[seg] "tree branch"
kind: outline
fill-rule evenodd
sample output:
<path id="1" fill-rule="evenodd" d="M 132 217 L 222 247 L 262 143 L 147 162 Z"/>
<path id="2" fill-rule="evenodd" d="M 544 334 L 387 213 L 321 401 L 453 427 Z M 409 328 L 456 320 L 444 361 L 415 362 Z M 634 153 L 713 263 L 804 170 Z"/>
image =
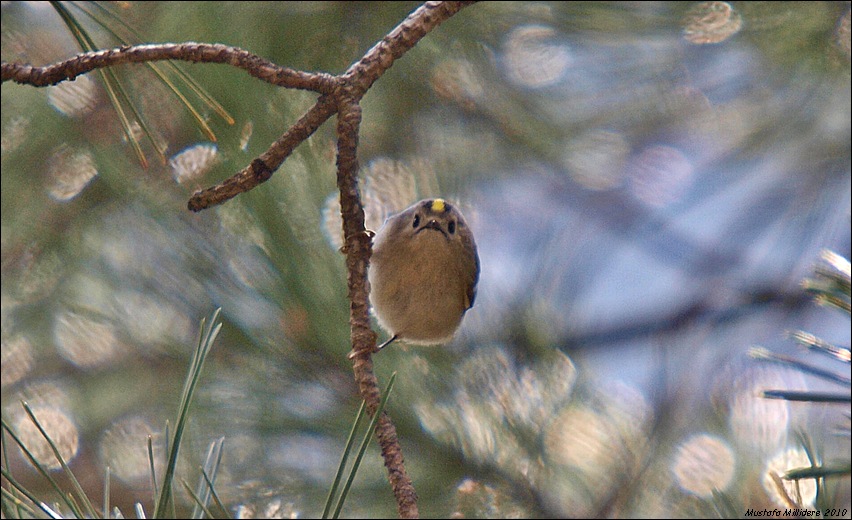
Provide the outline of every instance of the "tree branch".
<path id="1" fill-rule="evenodd" d="M 326 121 L 337 112 L 337 100 L 326 96 L 321 96 L 314 106 L 309 110 L 262 154 L 237 174 L 214 186 L 194 193 L 188 203 L 188 209 L 197 212 L 222 203 L 242 193 L 250 190 L 269 179 L 296 147 L 309 137 Z"/>
<path id="2" fill-rule="evenodd" d="M 338 144 L 337 176 L 343 225 L 349 299 L 353 369 L 361 397 L 365 400 L 370 416 L 374 415 L 380 401 L 380 392 L 371 357 L 376 345 L 376 335 L 370 327 L 367 274 L 372 244 L 365 226 L 364 211 L 358 190 L 358 169 L 357 150 L 361 113 L 360 100 L 379 77 L 428 33 L 472 2 L 435 2 L 426 3 L 412 13 L 343 74 L 337 76 L 299 71 L 279 66 L 244 50 L 219 44 L 188 43 L 127 46 L 116 49 L 85 53 L 65 61 L 44 67 L 2 62 L 2 83 L 9 80 L 34 86 L 52 85 L 94 70 L 125 63 L 137 63 L 172 59 L 200 63 L 222 63 L 243 69 L 252 76 L 281 87 L 309 90 L 322 94 L 314 105 L 262 154 L 242 170 L 219 184 L 193 194 L 187 208 L 196 212 L 224 202 L 267 181 L 298 145 L 308 138 L 336 112 Z M 389 416 L 384 412 L 376 425 L 376 433 L 401 518 L 418 517 L 417 495 L 407 474 L 395 427 Z"/>
<path id="3" fill-rule="evenodd" d="M 475 2 L 469 1 L 447 2 L 427 2 L 413 12 L 386 36 L 372 47 L 361 59 L 350 67 L 341 77 L 345 82 L 356 87 L 360 93 L 359 99 L 385 71 L 391 67 L 393 63 L 413 47 L 427 34 L 465 7 Z"/>
<path id="4" fill-rule="evenodd" d="M 377 378 L 373 372 L 373 364 L 370 354 L 376 347 L 376 334 L 370 327 L 368 296 L 367 270 L 371 253 L 371 236 L 365 231 L 365 216 L 358 189 L 358 170 L 357 151 L 359 128 L 361 120 L 361 107 L 354 99 L 354 95 L 342 97 L 338 110 L 337 133 L 338 137 L 337 180 L 340 196 L 340 205 L 345 240 L 343 250 L 346 255 L 350 309 L 351 342 L 353 351 L 365 354 L 354 357 L 353 369 L 361 397 L 365 400 L 369 414 L 373 416 L 381 400 Z M 398 504 L 398 513 L 401 518 L 418 518 L 417 495 L 405 470 L 403 457 L 394 425 L 387 413 L 383 413 L 376 426 L 376 434 L 389 475 L 389 479 Z"/>
<path id="5" fill-rule="evenodd" d="M 353 88 L 347 93 L 357 103 L 377 79 L 400 57 L 432 30 L 474 1 L 458 2 L 427 2 L 412 13 L 343 74 L 330 77 L 339 89 L 327 95 L 333 96 L 338 100 L 343 84 Z M 299 143 L 308 137 L 336 111 L 339 102 L 328 100 L 329 105 L 320 107 L 325 97 L 321 97 L 313 107 L 260 157 L 268 167 L 270 172 L 274 172 Z M 244 191 L 249 191 L 270 177 L 257 175 L 252 166 L 256 163 L 257 159 L 247 167 L 230 178 L 215 186 L 199 191 L 192 195 L 188 204 L 189 209 L 196 212 L 224 202 Z"/>
<path id="6" fill-rule="evenodd" d="M 336 85 L 336 79 L 329 74 L 298 71 L 277 65 L 261 57 L 239 48 L 220 44 L 209 44 L 188 42 L 177 44 L 172 43 L 125 46 L 119 48 L 85 53 L 58 63 L 42 67 L 35 67 L 27 64 L 2 62 L 0 69 L 2 82 L 11 81 L 38 87 L 50 86 L 68 80 L 72 80 L 82 74 L 98 69 L 129 63 L 137 63 L 170 60 L 177 60 L 200 63 L 214 63 L 227 64 L 244 70 L 252 76 L 264 81 L 281 87 L 315 91 L 319 93 L 330 93 Z"/>
<path id="7" fill-rule="evenodd" d="M 313 107 L 292 126 L 260 156 L 239 172 L 217 185 L 194 194 L 188 202 L 188 208 L 195 212 L 220 204 L 241 193 L 250 190 L 269 179 L 295 147 L 310 136 L 338 109 L 340 86 L 345 85 L 352 87 L 349 94 L 357 103 L 377 79 L 399 58 L 420 41 L 424 36 L 472 2 L 468 1 L 447 2 L 433 1 L 426 3 L 413 12 L 342 75 L 299 71 L 280 66 L 240 48 L 219 44 L 207 44 L 194 42 L 138 45 L 85 53 L 55 64 L 40 67 L 14 62 L 3 62 L 0 66 L 0 82 L 12 81 L 38 87 L 54 85 L 94 70 L 121 64 L 173 60 L 201 63 L 214 63 L 227 64 L 244 70 L 254 77 L 281 87 L 308 90 L 323 94 Z"/>

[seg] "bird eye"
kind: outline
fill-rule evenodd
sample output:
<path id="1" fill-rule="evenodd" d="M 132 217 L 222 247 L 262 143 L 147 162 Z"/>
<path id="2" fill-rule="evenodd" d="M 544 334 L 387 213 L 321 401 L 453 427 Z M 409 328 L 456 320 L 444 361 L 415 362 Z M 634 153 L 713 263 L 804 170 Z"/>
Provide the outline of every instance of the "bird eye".
<path id="1" fill-rule="evenodd" d="M 416 229 L 419 225 L 420 221 L 420 215 L 415 215 L 415 218 L 414 218 L 412 227 Z"/>
<path id="2" fill-rule="evenodd" d="M 453 220 L 451 220 L 448 224 L 448 230 L 450 234 L 454 234 L 456 229 L 456 222 Z"/>

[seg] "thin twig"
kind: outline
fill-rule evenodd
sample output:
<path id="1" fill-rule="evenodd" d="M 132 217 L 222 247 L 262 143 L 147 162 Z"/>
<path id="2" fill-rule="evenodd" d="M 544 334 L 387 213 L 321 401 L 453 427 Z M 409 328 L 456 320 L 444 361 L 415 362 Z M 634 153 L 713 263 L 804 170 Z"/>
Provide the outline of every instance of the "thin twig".
<path id="1" fill-rule="evenodd" d="M 342 75 L 332 77 L 338 88 L 326 96 L 334 96 L 333 101 L 322 95 L 313 107 L 263 154 L 260 159 L 266 168 L 256 168 L 256 160 L 237 174 L 217 185 L 194 193 L 188 203 L 189 209 L 195 212 L 220 204 L 241 193 L 250 190 L 268 179 L 298 144 L 308 137 L 333 114 L 339 103 L 340 94 L 344 86 L 350 87 L 348 95 L 358 102 L 377 79 L 398 59 L 429 32 L 472 2 L 428 2 L 413 12 Z"/>
<path id="2" fill-rule="evenodd" d="M 381 399 L 377 378 L 373 372 L 373 364 L 370 354 L 376 347 L 376 334 L 370 327 L 368 296 L 367 269 L 371 252 L 371 238 L 365 230 L 365 217 L 358 190 L 358 165 L 357 156 L 358 134 L 361 118 L 361 107 L 350 97 L 344 97 L 339 106 L 337 130 L 338 139 L 337 176 L 345 241 L 343 249 L 346 255 L 350 309 L 351 342 L 353 351 L 364 355 L 355 356 L 353 368 L 361 396 L 366 403 L 368 412 L 373 417 Z M 389 479 L 396 499 L 400 518 L 417 518 L 418 514 L 416 493 L 406 471 L 394 424 L 387 414 L 383 413 L 376 427 L 376 434 L 389 474 Z"/>
<path id="3" fill-rule="evenodd" d="M 214 186 L 194 193 L 188 202 L 188 209 L 197 212 L 222 203 L 267 181 L 294 149 L 311 135 L 337 111 L 337 100 L 322 95 L 317 103 L 292 126 L 262 154 L 237 174 Z"/>
<path id="4" fill-rule="evenodd" d="M 363 57 L 340 76 L 343 81 L 355 87 L 360 94 L 358 100 L 383 73 L 399 58 L 418 43 L 424 36 L 465 7 L 475 2 L 470 1 L 452 2 L 431 1 L 425 3 L 412 13 L 387 35 L 370 49 Z"/>
<path id="5" fill-rule="evenodd" d="M 126 45 L 118 48 L 84 53 L 64 61 L 42 67 L 36 67 L 16 62 L 10 63 L 3 61 L 2 66 L 2 82 L 11 81 L 38 87 L 54 85 L 91 71 L 121 64 L 173 60 L 177 60 L 201 63 L 215 63 L 226 64 L 245 70 L 252 76 L 277 86 L 326 93 L 334 89 L 335 81 L 333 77 L 324 73 L 314 73 L 299 71 L 279 66 L 254 54 L 239 48 L 220 44 L 212 44 L 187 42 L 177 44 L 173 43 L 132 45 Z"/>

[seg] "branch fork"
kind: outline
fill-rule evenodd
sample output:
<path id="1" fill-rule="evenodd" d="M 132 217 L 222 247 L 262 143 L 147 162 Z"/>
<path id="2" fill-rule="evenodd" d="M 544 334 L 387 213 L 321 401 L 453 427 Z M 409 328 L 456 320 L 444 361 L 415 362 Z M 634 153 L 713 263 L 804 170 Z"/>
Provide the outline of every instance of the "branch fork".
<path id="1" fill-rule="evenodd" d="M 360 101 L 369 89 L 394 63 L 431 31 L 472 2 L 446 1 L 429 1 L 419 7 L 366 53 L 361 59 L 340 75 L 300 71 L 280 66 L 249 52 L 233 46 L 192 42 L 136 45 L 85 53 L 64 61 L 43 67 L 35 67 L 27 64 L 2 62 L 2 82 L 10 81 L 38 87 L 53 85 L 95 70 L 126 63 L 139 63 L 166 60 L 225 64 L 242 69 L 255 78 L 285 88 L 314 91 L 320 95 L 314 105 L 261 154 L 240 171 L 221 183 L 193 194 L 188 202 L 188 209 L 197 212 L 222 203 L 267 181 L 293 151 L 333 115 L 337 113 L 337 181 L 345 242 L 342 250 L 346 256 L 353 368 L 361 397 L 365 400 L 369 414 L 374 415 L 380 401 L 378 382 L 373 372 L 372 354 L 376 347 L 376 333 L 370 328 L 367 271 L 372 250 L 372 238 L 365 228 L 364 210 L 358 189 L 358 136 L 362 116 Z M 406 470 L 395 427 L 388 414 L 383 413 L 376 426 L 376 433 L 401 518 L 418 517 L 417 496 Z"/>

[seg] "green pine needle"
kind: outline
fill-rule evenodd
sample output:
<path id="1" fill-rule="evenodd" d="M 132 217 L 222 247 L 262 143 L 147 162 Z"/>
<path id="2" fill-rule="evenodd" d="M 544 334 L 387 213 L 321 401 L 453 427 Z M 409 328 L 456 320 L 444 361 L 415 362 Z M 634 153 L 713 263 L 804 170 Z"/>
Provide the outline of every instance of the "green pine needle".
<path id="1" fill-rule="evenodd" d="M 331 508 L 334 496 L 335 496 L 345 468 L 351 449 L 354 444 L 355 434 L 358 429 L 363 418 L 366 414 L 366 402 L 362 400 L 357 414 L 350 431 L 334 480 L 328 494 L 327 498 L 321 518 L 326 519 Z"/>
<path id="2" fill-rule="evenodd" d="M 382 414 L 393 387 L 397 373 L 395 371 L 390 377 L 388 385 L 366 431 L 357 455 L 345 484 L 342 490 L 336 508 L 331 518 L 338 519 L 344 503 L 361 463 L 364 454 L 375 429 L 377 423 Z"/>
<path id="3" fill-rule="evenodd" d="M 154 512 L 154 518 L 164 518 L 167 510 L 174 516 L 174 503 L 172 489 L 172 485 L 177 464 L 179 449 L 188 418 L 191 402 L 200 377 L 202 367 L 222 326 L 219 320 L 222 308 L 217 308 L 210 321 L 210 326 L 205 330 L 205 320 L 202 319 L 199 334 L 198 344 L 194 353 L 182 393 L 174 435 L 168 451 L 168 461 L 159 497 Z"/>
<path id="4" fill-rule="evenodd" d="M 147 168 L 148 162 L 140 143 L 133 130 L 132 121 L 124 108 L 127 107 L 164 165 L 166 161 L 166 145 L 159 140 L 148 122 L 132 100 L 130 94 L 111 68 L 98 70 L 109 99 L 118 117 L 127 140 L 130 144 L 142 166 Z M 213 110 L 229 124 L 234 124 L 235 120 L 201 85 L 175 63 L 165 62 L 164 64 L 144 63 L 178 99 L 188 111 L 200 129 L 210 141 L 217 141 L 216 135 L 203 116 L 165 71 L 171 71 L 172 75 L 177 78 L 204 104 Z M 119 26 L 139 41 L 144 40 L 138 32 L 122 20 L 120 16 L 102 5 L 94 3 L 69 2 L 77 9 L 90 18 L 123 45 L 131 45 L 130 41 L 113 29 L 111 25 Z M 95 51 L 99 48 L 81 22 L 62 3 L 54 1 L 50 3 L 59 15 L 84 52 Z M 90 9 L 89 5 L 93 6 L 96 10 Z"/>

